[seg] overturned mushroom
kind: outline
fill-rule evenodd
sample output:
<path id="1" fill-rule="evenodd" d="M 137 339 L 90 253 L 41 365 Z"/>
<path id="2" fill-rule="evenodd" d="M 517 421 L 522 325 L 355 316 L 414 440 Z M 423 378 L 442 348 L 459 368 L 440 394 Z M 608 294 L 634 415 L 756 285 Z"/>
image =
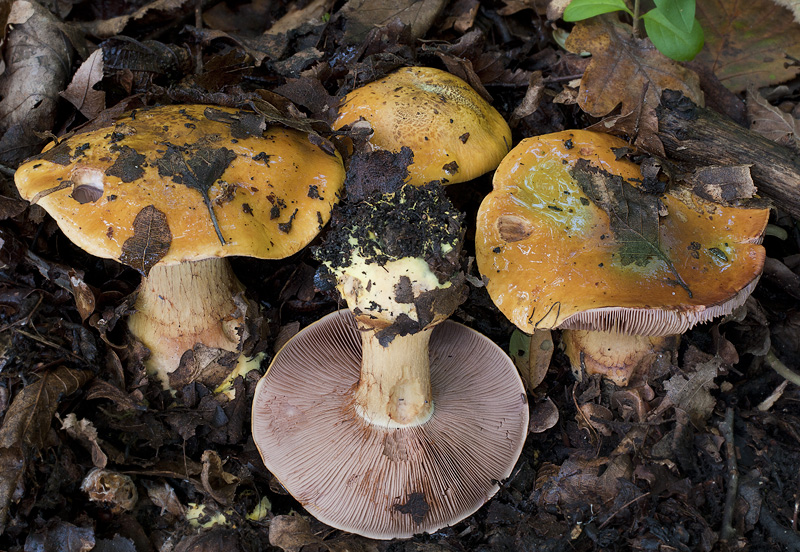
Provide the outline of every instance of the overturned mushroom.
<path id="1" fill-rule="evenodd" d="M 214 367 L 208 385 L 217 385 L 240 363 L 247 305 L 242 298 L 242 288 L 224 256 L 243 255 L 261 258 L 283 258 L 296 252 L 313 239 L 328 219 L 345 177 L 340 156 L 315 146 L 304 133 L 275 126 L 267 128 L 263 117 L 252 112 L 198 105 L 175 105 L 136 110 L 120 117 L 112 127 L 73 136 L 23 164 L 15 175 L 21 196 L 49 211 L 69 240 L 95 256 L 118 260 L 144 274 L 128 329 L 151 350 L 146 365 L 166 386 L 183 361 L 180 381 L 202 380 L 205 367 Z"/>
<path id="2" fill-rule="evenodd" d="M 520 453 L 527 429 L 528 413 L 524 389 L 510 358 L 487 338 L 459 324 L 445 320 L 463 300 L 462 241 L 461 218 L 436 186 L 415 187 L 408 185 L 393 193 L 373 196 L 367 201 L 346 207 L 318 255 L 352 310 L 333 314 L 301 331 L 281 350 L 257 388 L 253 408 L 253 436 L 267 467 L 310 513 L 334 527 L 379 539 L 407 537 L 451 525 L 473 513 L 498 490 L 498 482 L 508 477 Z"/>
<path id="3" fill-rule="evenodd" d="M 500 310 L 523 331 L 551 328 L 607 333 L 601 337 L 575 333 L 565 337 L 574 367 L 606 372 L 617 384 L 625 385 L 636 363 L 626 362 L 645 346 L 650 347 L 654 337 L 680 334 L 694 325 L 727 314 L 744 302 L 759 280 L 766 253 L 759 244 L 768 219 L 768 209 L 735 207 L 712 203 L 680 187 L 659 194 L 642 191 L 642 175 L 637 165 L 614 154 L 627 143 L 611 136 L 584 131 L 567 131 L 523 140 L 499 166 L 494 178 L 494 190 L 484 200 L 479 211 L 476 238 L 476 256 L 481 273 L 488 279 L 487 289 Z"/>
<path id="4" fill-rule="evenodd" d="M 496 168 L 511 147 L 511 132 L 509 126 L 499 113 L 463 80 L 447 72 L 427 67 L 408 67 L 358 88 L 347 94 L 338 110 L 338 116 L 333 126 L 337 129 L 366 119 L 373 131 L 368 144 L 375 149 L 399 152 L 403 146 L 410 148 L 414 155 L 413 164 L 409 165 L 410 183 L 417 185 L 433 181 L 450 184 L 468 181 Z"/>

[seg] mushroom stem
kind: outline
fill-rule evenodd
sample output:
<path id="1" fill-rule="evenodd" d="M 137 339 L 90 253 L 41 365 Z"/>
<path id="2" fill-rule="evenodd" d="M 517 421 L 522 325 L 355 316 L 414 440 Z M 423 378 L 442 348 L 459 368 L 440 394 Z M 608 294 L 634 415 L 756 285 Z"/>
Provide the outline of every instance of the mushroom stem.
<path id="1" fill-rule="evenodd" d="M 128 330 L 150 350 L 150 356 L 145 362 L 148 372 L 154 375 L 161 381 L 165 388 L 169 388 L 169 374 L 178 368 L 182 355 L 200 342 L 207 347 L 235 351 L 240 351 L 240 331 L 244 321 L 244 313 L 233 299 L 245 289 L 235 276 L 227 260 L 223 258 L 212 258 L 199 261 L 191 261 L 170 265 L 155 265 L 141 282 L 135 304 L 135 311 L 128 319 Z"/>
<path id="2" fill-rule="evenodd" d="M 581 379 L 582 374 L 600 374 L 622 388 L 626 386 L 634 373 L 648 368 L 661 357 L 677 350 L 680 335 L 654 336 L 633 335 L 616 332 L 581 330 L 562 330 L 562 342 L 577 379 Z"/>
<path id="3" fill-rule="evenodd" d="M 429 343 L 432 327 L 413 334 L 395 337 L 387 346 L 383 346 L 376 337 L 376 333 L 370 330 L 362 332 L 362 353 L 361 376 L 355 394 L 356 411 L 369 423 L 380 426 L 393 428 L 417 426 L 426 422 L 433 413 L 433 406 L 430 379 Z"/>

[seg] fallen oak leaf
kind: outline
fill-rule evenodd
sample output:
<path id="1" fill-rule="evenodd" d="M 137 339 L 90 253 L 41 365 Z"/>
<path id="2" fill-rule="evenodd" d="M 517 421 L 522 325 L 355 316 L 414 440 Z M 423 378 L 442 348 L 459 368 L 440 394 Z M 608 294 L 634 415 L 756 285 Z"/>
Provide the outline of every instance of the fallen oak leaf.
<path id="1" fill-rule="evenodd" d="M 577 101 L 583 111 L 595 117 L 603 117 L 610 114 L 619 106 L 621 117 L 634 117 L 639 133 L 647 135 L 642 137 L 645 143 L 651 142 L 658 127 L 655 109 L 659 104 L 662 91 L 666 89 L 678 90 L 698 104 L 703 104 L 703 94 L 700 89 L 698 76 L 692 71 L 671 60 L 659 52 L 649 40 L 633 37 L 631 26 L 621 23 L 614 14 L 593 18 L 576 24 L 565 44 L 566 49 L 574 53 L 590 52 L 592 57 L 581 80 Z"/>

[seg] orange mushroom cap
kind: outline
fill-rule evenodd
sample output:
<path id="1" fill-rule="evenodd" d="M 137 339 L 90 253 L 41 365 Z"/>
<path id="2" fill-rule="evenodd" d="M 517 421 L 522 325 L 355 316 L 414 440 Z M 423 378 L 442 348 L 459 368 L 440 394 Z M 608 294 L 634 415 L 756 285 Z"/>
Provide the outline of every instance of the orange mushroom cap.
<path id="1" fill-rule="evenodd" d="M 45 208 L 74 243 L 96 256 L 120 260 L 146 272 L 156 261 L 165 264 L 232 255 L 244 255 L 262 258 L 282 258 L 294 253 L 311 241 L 327 221 L 343 184 L 344 170 L 339 153 L 326 151 L 311 142 L 305 133 L 276 126 L 265 129 L 264 119 L 254 113 L 227 108 L 198 105 L 174 105 L 136 110 L 119 118 L 112 127 L 75 135 L 23 164 L 16 173 L 16 183 L 22 197 Z M 151 258 L 144 258 L 139 246 L 143 242 L 151 245 Z"/>
<path id="2" fill-rule="evenodd" d="M 626 183 L 636 187 L 644 180 L 637 164 L 615 157 L 614 148 L 628 147 L 624 141 L 609 135 L 573 130 L 523 140 L 502 162 L 494 175 L 494 188 L 480 206 L 476 237 L 476 256 L 479 268 L 488 281 L 487 288 L 496 305 L 512 322 L 525 332 L 548 328 L 588 329 L 646 335 L 665 335 L 681 333 L 695 324 L 729 313 L 744 301 L 759 280 L 766 253 L 759 244 L 768 220 L 769 209 L 725 206 L 702 199 L 686 190 L 669 191 L 659 196 L 660 214 L 654 218 L 643 215 L 629 203 L 620 202 L 612 209 L 603 209 L 589 197 L 574 168 L 581 159 L 603 172 L 623 189 Z"/>
<path id="3" fill-rule="evenodd" d="M 397 152 L 404 146 L 410 147 L 414 155 L 413 163 L 408 167 L 411 184 L 419 185 L 436 180 L 443 184 L 451 184 L 470 180 L 496 168 L 511 147 L 511 132 L 509 126 L 499 113 L 463 80 L 445 71 L 423 67 L 409 67 L 397 71 L 383 78 L 358 88 L 346 95 L 339 109 L 338 117 L 333 125 L 335 130 L 364 118 L 372 125 L 373 134 L 369 141 L 372 147 Z"/>

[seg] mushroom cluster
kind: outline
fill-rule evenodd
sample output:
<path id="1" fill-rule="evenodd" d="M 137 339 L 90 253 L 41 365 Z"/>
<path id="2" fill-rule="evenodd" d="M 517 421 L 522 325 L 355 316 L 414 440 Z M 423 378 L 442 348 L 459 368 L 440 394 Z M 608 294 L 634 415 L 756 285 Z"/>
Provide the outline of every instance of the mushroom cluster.
<path id="1" fill-rule="evenodd" d="M 481 202 L 476 231 L 476 258 L 491 297 L 502 312 L 518 327 L 529 334 L 538 329 L 563 328 L 573 368 L 606 373 L 619 385 L 626 385 L 643 348 L 650 349 L 654 337 L 678 335 L 697 324 L 729 313 L 744 302 L 758 281 L 766 254 L 760 245 L 770 210 L 723 205 L 703 199 L 687 189 L 678 188 L 661 193 L 649 193 L 642 188 L 643 178 L 639 166 L 615 155 L 626 148 L 626 142 L 608 135 L 576 130 L 525 139 L 502 161 L 494 176 L 494 190 Z"/>
<path id="2" fill-rule="evenodd" d="M 222 383 L 231 373 L 248 367 L 241 353 L 246 331 L 245 316 L 248 306 L 241 298 L 243 290 L 224 257 L 236 255 L 275 259 L 292 255 L 310 242 L 329 219 L 345 178 L 342 161 L 337 152 L 318 147 L 303 132 L 265 124 L 263 115 L 227 108 L 198 105 L 175 105 L 135 110 L 119 118 L 114 126 L 76 135 L 53 146 L 18 168 L 15 181 L 22 197 L 46 209 L 71 241 L 93 255 L 116 260 L 140 271 L 143 277 L 128 328 L 150 351 L 147 367 L 167 387 L 171 375 L 181 367 L 184 382 L 202 378 L 210 369 L 211 386 Z"/>
<path id="3" fill-rule="evenodd" d="M 452 206 L 437 183 L 420 187 L 409 185 L 342 208 L 338 221 L 317 253 L 351 310 L 335 313 L 301 331 L 279 352 L 257 389 L 253 407 L 253 436 L 267 467 L 307 510 L 326 524 L 373 538 L 398 538 L 437 530 L 469 516 L 498 490 L 498 482 L 508 477 L 520 453 L 527 432 L 528 412 L 524 387 L 509 357 L 488 338 L 446 319 L 464 299 L 461 215 Z"/>

